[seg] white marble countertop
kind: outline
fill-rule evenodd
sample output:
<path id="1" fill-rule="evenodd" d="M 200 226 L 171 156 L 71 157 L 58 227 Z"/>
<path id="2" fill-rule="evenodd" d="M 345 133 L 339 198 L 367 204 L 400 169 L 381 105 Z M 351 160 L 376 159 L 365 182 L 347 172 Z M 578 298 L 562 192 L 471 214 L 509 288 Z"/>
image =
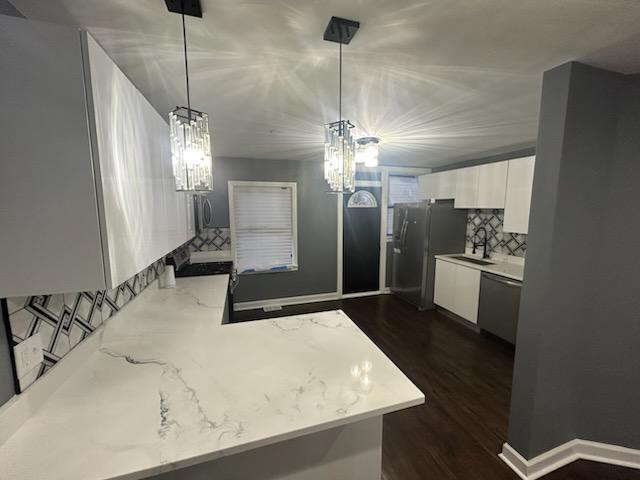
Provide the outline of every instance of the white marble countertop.
<path id="1" fill-rule="evenodd" d="M 461 260 L 452 257 L 460 256 L 465 254 L 453 254 L 449 255 L 435 255 L 436 259 L 444 260 L 471 268 L 509 278 L 514 280 L 523 281 L 524 269 L 524 264 L 498 260 L 488 259 L 493 264 L 484 266 Z M 477 258 L 470 255 L 468 257 Z"/>
<path id="2" fill-rule="evenodd" d="M 0 447 L 0 469 L 3 478 L 15 480 L 50 480 L 137 479 L 383 414 L 423 403 L 425 397 L 407 378 L 341 311 L 335 311 L 220 326 L 228 276 L 178 278 L 176 290 L 162 290 L 151 286 L 103 327 L 100 349 L 83 360 L 84 364 Z M 355 383 L 350 369 L 364 361 L 371 362 L 372 390 L 365 394 Z"/>

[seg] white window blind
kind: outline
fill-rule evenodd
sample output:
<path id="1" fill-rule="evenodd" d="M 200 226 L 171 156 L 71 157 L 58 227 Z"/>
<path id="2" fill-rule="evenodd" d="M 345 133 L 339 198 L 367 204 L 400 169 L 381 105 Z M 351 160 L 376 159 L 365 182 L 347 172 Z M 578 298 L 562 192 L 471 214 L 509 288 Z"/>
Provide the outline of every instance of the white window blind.
<path id="1" fill-rule="evenodd" d="M 407 203 L 416 202 L 422 200 L 418 187 L 418 179 L 414 176 L 409 176 L 389 175 L 389 182 L 388 208 L 387 213 L 387 235 L 393 235 L 393 206 L 397 203 Z"/>
<path id="2" fill-rule="evenodd" d="M 393 206 L 396 203 L 405 203 L 416 202 L 421 199 L 418 190 L 418 179 L 414 176 L 403 176 L 389 175 L 389 206 Z"/>
<path id="3" fill-rule="evenodd" d="M 236 267 L 239 272 L 268 271 L 297 267 L 296 250 L 296 193 L 295 184 L 287 184 L 263 182 L 239 182 L 231 185 L 233 232 L 233 239 Z"/>

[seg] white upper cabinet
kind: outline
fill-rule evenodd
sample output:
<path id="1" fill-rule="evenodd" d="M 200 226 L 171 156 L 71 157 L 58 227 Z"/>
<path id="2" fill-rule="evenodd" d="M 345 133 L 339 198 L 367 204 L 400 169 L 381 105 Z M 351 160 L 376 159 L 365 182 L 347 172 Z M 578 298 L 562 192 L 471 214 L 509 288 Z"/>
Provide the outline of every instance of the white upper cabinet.
<path id="1" fill-rule="evenodd" d="M 498 162 L 494 163 L 486 164 L 456 170 L 455 199 L 455 207 L 458 208 L 470 209 L 474 208 L 481 209 L 504 209 L 506 182 L 507 178 L 508 162 Z"/>
<path id="2" fill-rule="evenodd" d="M 463 209 L 477 208 L 480 167 L 477 166 L 455 170 L 456 174 L 455 193 L 455 208 L 465 208 Z"/>
<path id="3" fill-rule="evenodd" d="M 0 62 L 11 75 L 0 75 L 0 97 L 2 105 L 13 113 L 0 118 L 0 226 L 0 259 L 3 271 L 0 277 L 0 297 L 6 297 L 97 290 L 114 287 L 191 238 L 193 232 L 187 194 L 174 192 L 167 124 L 91 37 L 72 28 L 0 15 Z"/>
<path id="4" fill-rule="evenodd" d="M 479 166 L 478 183 L 478 196 L 475 208 L 484 209 L 503 209 L 505 205 L 505 195 L 507 178 L 508 164 L 507 160 L 483 165 Z"/>
<path id="5" fill-rule="evenodd" d="M 508 163 L 508 171 L 505 204 L 504 222 L 503 229 L 506 232 L 519 233 L 528 234 L 529 215 L 535 164 L 535 156 L 511 160 Z"/>
<path id="6" fill-rule="evenodd" d="M 419 177 L 419 187 L 423 195 L 428 199 L 453 199 L 455 196 L 455 184 L 456 178 L 455 171 L 446 171 L 423 175 Z"/>
<path id="7" fill-rule="evenodd" d="M 86 35 L 97 149 L 93 156 L 100 182 L 104 228 L 103 242 L 108 252 L 105 267 L 108 285 L 113 286 L 120 284 L 189 239 L 187 234 L 185 194 L 175 192 L 167 123 L 113 62 L 93 38 Z"/>
<path id="8" fill-rule="evenodd" d="M 433 179 L 433 174 L 427 174 L 418 176 L 418 186 L 419 190 L 423 197 L 427 199 L 431 198 L 434 193 L 435 187 L 434 185 L 435 183 Z"/>

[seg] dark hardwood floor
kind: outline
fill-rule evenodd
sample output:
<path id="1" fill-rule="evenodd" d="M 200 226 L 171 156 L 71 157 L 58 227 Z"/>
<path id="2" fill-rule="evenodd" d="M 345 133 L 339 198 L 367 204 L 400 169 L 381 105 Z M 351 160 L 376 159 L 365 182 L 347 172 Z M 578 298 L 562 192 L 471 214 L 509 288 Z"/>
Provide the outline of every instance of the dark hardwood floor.
<path id="1" fill-rule="evenodd" d="M 517 476 L 497 457 L 507 436 L 513 357 L 513 348 L 492 337 L 482 335 L 436 311 L 422 312 L 390 295 L 286 307 L 280 311 L 267 313 L 260 311 L 236 312 L 236 319 L 243 320 L 290 315 L 341 308 L 425 394 L 426 404 L 384 416 L 383 480 L 449 480 L 456 479 L 519 480 Z M 581 461 L 545 476 L 543 480 L 640 480 L 640 471 Z"/>

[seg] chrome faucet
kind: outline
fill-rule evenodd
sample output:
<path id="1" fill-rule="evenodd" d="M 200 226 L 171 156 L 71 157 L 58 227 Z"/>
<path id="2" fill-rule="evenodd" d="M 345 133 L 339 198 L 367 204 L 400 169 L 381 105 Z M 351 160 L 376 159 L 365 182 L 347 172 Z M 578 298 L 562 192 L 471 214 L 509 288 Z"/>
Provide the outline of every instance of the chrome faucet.
<path id="1" fill-rule="evenodd" d="M 473 248 L 472 253 L 476 255 L 476 248 L 482 244 L 476 242 L 476 240 L 479 236 L 479 232 L 482 231 L 484 232 L 483 243 L 482 241 L 483 249 L 483 254 L 482 259 L 488 259 L 489 255 L 487 251 L 488 239 L 486 228 L 481 226 L 476 229 L 472 237 L 472 242 Z"/>

